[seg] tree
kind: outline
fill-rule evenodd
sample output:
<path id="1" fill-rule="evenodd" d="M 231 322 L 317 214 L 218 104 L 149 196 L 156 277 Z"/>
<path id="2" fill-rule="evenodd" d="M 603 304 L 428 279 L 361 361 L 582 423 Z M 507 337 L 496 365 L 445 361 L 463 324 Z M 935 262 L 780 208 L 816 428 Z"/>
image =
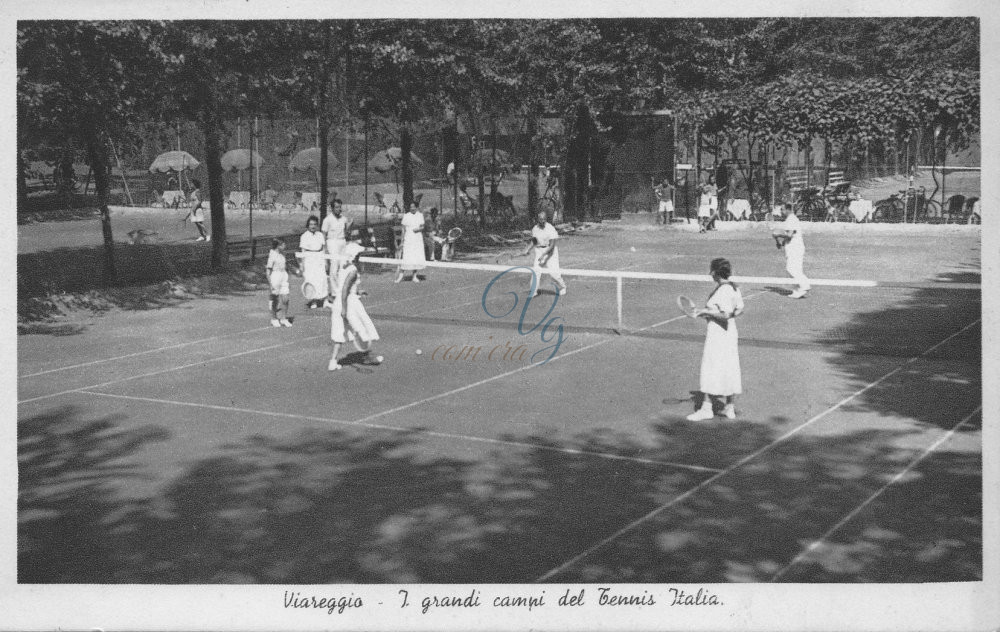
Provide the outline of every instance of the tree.
<path id="1" fill-rule="evenodd" d="M 155 45 L 162 70 L 161 115 L 165 117 L 186 118 L 197 121 L 204 133 L 213 244 L 211 264 L 215 270 L 227 266 L 228 258 L 221 162 L 222 143 L 225 121 L 232 119 L 247 110 L 246 74 L 253 71 L 248 60 L 258 58 L 256 22 L 188 21 L 182 22 L 162 22 L 157 24 Z"/>
<path id="2" fill-rule="evenodd" d="M 114 244 L 108 201 L 110 168 L 109 143 L 128 136 L 134 125 L 151 106 L 151 90 L 156 78 L 156 61 L 150 46 L 151 32 L 149 24 L 140 22 L 104 22 L 38 21 L 20 23 L 17 30 L 19 131 L 23 130 L 23 136 L 82 149 L 86 154 L 94 175 L 104 243 L 104 281 L 112 284 L 116 279 Z"/>

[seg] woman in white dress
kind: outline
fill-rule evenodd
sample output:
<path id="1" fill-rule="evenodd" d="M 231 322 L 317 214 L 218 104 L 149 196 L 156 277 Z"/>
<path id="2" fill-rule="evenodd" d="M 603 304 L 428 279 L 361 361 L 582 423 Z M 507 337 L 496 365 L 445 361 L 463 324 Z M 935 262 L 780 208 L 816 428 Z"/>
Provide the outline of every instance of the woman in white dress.
<path id="1" fill-rule="evenodd" d="M 319 290 L 320 294 L 326 294 L 327 288 L 326 259 L 320 256 L 324 251 L 326 241 L 323 235 L 319 230 L 319 219 L 315 216 L 310 216 L 307 221 L 307 229 L 300 238 L 299 245 L 301 253 L 303 280 Z M 314 309 L 322 306 L 323 299 L 307 301 L 307 308 Z"/>
<path id="2" fill-rule="evenodd" d="M 398 283 L 403 280 L 408 271 L 413 282 L 419 282 L 417 272 L 425 268 L 426 261 L 423 236 L 424 226 L 424 217 L 419 211 L 416 204 L 412 204 L 400 222 L 403 228 L 402 253 L 402 260 L 395 283 Z"/>
<path id="3" fill-rule="evenodd" d="M 331 339 L 333 343 L 333 349 L 327 370 L 335 371 L 341 368 L 338 358 L 341 347 L 348 339 L 358 339 L 362 341 L 366 363 L 379 364 L 382 360 L 381 356 L 371 359 L 370 354 L 373 342 L 379 340 L 379 335 L 360 298 L 364 293 L 360 291 L 360 277 L 356 263 L 359 256 L 365 248 L 356 242 L 347 243 L 341 261 L 333 260 L 330 265 L 339 266 L 330 301 L 331 309 Z"/>
<path id="4" fill-rule="evenodd" d="M 711 260 L 710 272 L 717 285 L 706 302 L 706 308 L 698 311 L 698 316 L 707 319 L 707 329 L 700 371 L 700 390 L 703 395 L 701 408 L 686 418 L 692 421 L 700 421 L 714 418 L 713 399 L 724 399 L 724 415 L 730 419 L 735 419 L 734 399 L 742 392 L 741 375 L 738 348 L 738 333 L 735 320 L 744 310 L 744 303 L 740 291 L 729 279 L 731 272 L 731 265 L 724 257 Z"/>

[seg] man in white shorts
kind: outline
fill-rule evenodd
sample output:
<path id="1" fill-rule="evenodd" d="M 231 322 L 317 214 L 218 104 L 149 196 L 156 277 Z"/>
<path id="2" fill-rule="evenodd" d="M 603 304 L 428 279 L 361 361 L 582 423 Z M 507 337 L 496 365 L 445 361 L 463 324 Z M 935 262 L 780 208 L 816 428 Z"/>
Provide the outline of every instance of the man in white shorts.
<path id="1" fill-rule="evenodd" d="M 654 192 L 658 200 L 658 210 L 657 223 L 670 224 L 673 219 L 674 210 L 673 195 L 672 196 L 674 187 L 666 176 L 660 185 L 654 186 Z"/>
<path id="2" fill-rule="evenodd" d="M 527 255 L 533 247 L 535 256 L 533 267 L 537 284 L 535 294 L 537 296 L 541 287 L 541 280 L 543 271 L 548 273 L 556 284 L 558 289 L 558 295 L 565 295 L 567 290 L 566 284 L 560 274 L 558 252 L 556 245 L 559 235 L 553 225 L 549 223 L 545 211 L 540 211 L 537 216 L 537 223 L 532 228 L 532 243 L 522 254 Z"/>
<path id="3" fill-rule="evenodd" d="M 712 216 L 718 211 L 718 191 L 711 176 L 710 176 L 707 183 L 700 186 L 700 195 L 698 212 L 699 232 L 704 233 L 708 229 Z"/>
<path id="4" fill-rule="evenodd" d="M 796 299 L 804 298 L 811 288 L 809 280 L 804 273 L 804 255 L 805 249 L 803 237 L 802 225 L 796 214 L 793 205 L 785 205 L 786 218 L 781 225 L 787 236 L 787 241 L 783 247 L 786 257 L 786 270 L 799 286 L 789 297 Z"/>

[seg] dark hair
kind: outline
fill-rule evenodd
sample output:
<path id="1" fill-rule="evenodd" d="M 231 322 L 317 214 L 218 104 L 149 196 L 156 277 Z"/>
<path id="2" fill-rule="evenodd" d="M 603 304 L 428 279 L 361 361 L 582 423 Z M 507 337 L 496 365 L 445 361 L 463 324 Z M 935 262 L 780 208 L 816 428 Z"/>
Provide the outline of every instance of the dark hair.
<path id="1" fill-rule="evenodd" d="M 336 198 L 335 200 L 334 198 L 334 204 L 341 204 L 343 203 L 341 199 L 340 198 Z"/>
<path id="2" fill-rule="evenodd" d="M 720 277 L 728 280 L 732 271 L 731 263 L 726 258 L 714 258 L 710 264 L 710 269 L 711 273 L 716 274 Z"/>
<path id="3" fill-rule="evenodd" d="M 314 221 L 318 224 L 319 224 L 319 218 L 315 215 L 310 215 L 307 219 L 306 226 L 308 227 L 310 223 Z"/>
<path id="4" fill-rule="evenodd" d="M 275 249 L 280 245 L 284 244 L 283 240 L 279 238 L 273 238 L 271 244 L 271 249 Z"/>
<path id="5" fill-rule="evenodd" d="M 436 215 L 439 213 L 439 209 L 436 207 L 431 207 L 430 211 L 429 209 L 429 214 L 432 216 Z"/>

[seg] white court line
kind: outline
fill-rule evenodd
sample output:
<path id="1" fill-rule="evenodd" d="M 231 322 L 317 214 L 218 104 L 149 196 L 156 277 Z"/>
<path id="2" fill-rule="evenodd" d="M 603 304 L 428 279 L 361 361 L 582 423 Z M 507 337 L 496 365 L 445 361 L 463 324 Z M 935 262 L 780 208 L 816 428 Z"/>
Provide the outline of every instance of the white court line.
<path id="1" fill-rule="evenodd" d="M 53 373 L 68 370 L 86 367 L 102 363 L 124 359 L 161 351 L 179 348 L 192 345 L 204 343 L 223 338 L 261 331 L 272 328 L 268 326 L 247 330 L 239 331 L 201 339 L 179 343 L 102 359 L 71 365 L 64 366 L 28 374 L 19 375 L 17 379 L 29 378 Z"/>
<path id="2" fill-rule="evenodd" d="M 223 334 L 216 336 L 159 347 L 86 362 L 49 369 L 28 374 L 19 375 L 18 380 L 23 379 L 110 362 L 193 345 L 206 343 L 224 338 L 254 333 L 270 329 L 270 326 L 262 327 Z M 468 285 L 444 289 L 389 301 L 373 302 L 368 306 L 372 308 L 414 301 L 441 294 L 445 294 L 473 287 L 480 284 L 474 283 Z M 614 255 L 609 254 L 591 258 L 575 263 L 579 265 L 588 263 Z"/>
<path id="3" fill-rule="evenodd" d="M 909 365 L 981 322 L 980 318 L 917 355 L 912 357 L 892 371 L 872 382 L 825 410 L 782 435 L 773 441 L 741 459 L 687 491 L 630 523 L 564 563 L 537 578 L 534 582 L 541 582 L 559 574 L 577 562 L 587 557 L 638 526 L 673 506 L 679 503 L 766 452 L 802 430 L 905 368 Z"/>
<path id="4" fill-rule="evenodd" d="M 788 564 L 773 575 L 769 581 L 776 581 L 823 543 L 834 533 L 851 520 L 867 506 L 910 471 L 914 467 L 941 445 L 948 440 L 963 426 L 982 410 L 982 406 L 980 406 L 964 418 L 954 427 L 925 450 L 914 460 L 863 502 L 839 521 L 819 538 L 811 543 Z"/>
<path id="5" fill-rule="evenodd" d="M 254 333 L 271 329 L 270 325 L 247 330 L 243 330 L 206 338 L 154 348 L 77 364 L 64 366 L 28 374 L 19 375 L 18 379 L 28 378 L 110 362 L 192 345 L 201 344 L 228 337 Z M 463 289 L 477 285 L 471 283 L 470 285 L 431 292 L 424 295 L 398 299 L 391 301 L 386 301 L 371 304 L 372 308 L 398 303 L 402 303 Z"/>
<path id="6" fill-rule="evenodd" d="M 605 453 L 595 451 L 539 445 L 532 443 L 473 436 L 412 428 L 334 419 L 322 417 L 218 405 L 101 392 L 88 390 L 95 387 L 85 387 L 71 392 L 96 396 L 135 401 L 209 409 L 218 411 L 312 421 L 371 429 L 417 434 L 447 439 L 528 448 L 584 456 L 590 456 L 607 459 L 638 463 L 645 465 L 665 466 L 696 471 L 711 472 L 720 471 L 715 468 Z"/>
<path id="7" fill-rule="evenodd" d="M 211 358 L 197 362 L 130 376 L 104 382 L 35 397 L 17 401 L 18 405 L 24 404 L 78 392 L 84 389 L 102 387 L 124 382 L 181 370 L 219 361 L 283 347 L 318 338 L 325 337 L 321 335 L 316 335 L 287 342 Z"/>
<path id="8" fill-rule="evenodd" d="M 398 412 L 443 398 L 451 396 L 496 380 L 504 378 L 534 368 L 540 365 L 531 364 L 448 391 L 444 392 L 404 405 L 367 416 L 358 421 L 365 422 Z M 610 337 L 552 358 L 548 363 L 554 362 L 592 348 L 610 343 L 618 337 Z M 682 315 L 636 330 L 642 331 L 687 318 L 687 316 Z M 749 300 L 765 292 L 761 291 L 748 296 L 744 300 Z"/>
<path id="9" fill-rule="evenodd" d="M 260 327 L 249 330 L 245 330 L 197 340 L 111 357 L 78 364 L 55 368 L 35 373 L 18 376 L 18 379 L 34 377 L 77 368 L 81 368 L 107 362 L 193 345 L 233 336 L 268 330 L 272 327 Z M 409 302 L 476 286 L 477 283 L 464 286 L 449 288 L 425 293 L 415 296 L 377 303 L 372 303 L 370 307 L 377 307 L 399 303 Z M 73 392 L 69 389 L 52 395 L 19 401 L 18 403 L 25 403 Z M 196 364 L 186 365 L 177 369 L 198 365 Z M 93 387 L 106 385 L 114 382 L 99 384 Z M 584 262 L 595 261 L 595 257 Z M 145 375 L 154 375 L 161 372 L 157 372 Z"/>

